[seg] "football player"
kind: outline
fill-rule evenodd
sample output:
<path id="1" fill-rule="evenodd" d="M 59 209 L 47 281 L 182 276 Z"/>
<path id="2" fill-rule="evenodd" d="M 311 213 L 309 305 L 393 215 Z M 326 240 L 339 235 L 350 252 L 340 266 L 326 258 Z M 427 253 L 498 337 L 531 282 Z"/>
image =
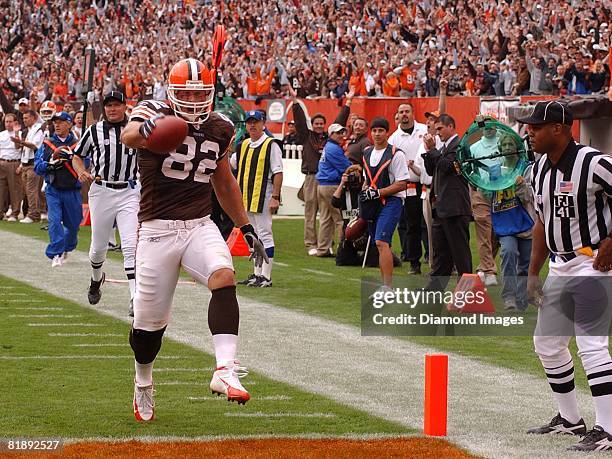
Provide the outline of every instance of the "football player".
<path id="1" fill-rule="evenodd" d="M 180 60 L 169 73 L 168 103 L 150 100 L 142 101 L 133 111 L 120 139 L 126 146 L 139 149 L 138 158 L 141 183 L 138 242 L 136 253 L 136 291 L 134 301 L 134 319 L 129 340 L 135 356 L 135 384 L 133 406 L 136 420 L 149 421 L 154 417 L 152 368 L 154 360 L 160 349 L 163 335 L 169 322 L 172 300 L 181 267 L 195 279 L 208 287 L 212 294 L 208 312 L 208 323 L 212 336 L 217 365 L 210 384 L 213 393 L 226 395 L 228 400 L 244 404 L 251 397 L 238 379 L 247 373 L 235 358 L 238 341 L 239 313 L 232 260 L 229 250 L 217 227 L 211 220 L 211 192 L 213 188 L 222 207 L 241 230 L 255 260 L 259 265 L 268 260 L 263 246 L 248 220 L 238 185 L 230 170 L 227 153 L 233 139 L 234 125 L 225 116 L 212 112 L 214 93 L 213 72 L 197 59 Z M 188 135 L 176 150 L 162 155 L 146 150 L 147 140 L 163 116 L 180 116 L 189 124 Z"/>

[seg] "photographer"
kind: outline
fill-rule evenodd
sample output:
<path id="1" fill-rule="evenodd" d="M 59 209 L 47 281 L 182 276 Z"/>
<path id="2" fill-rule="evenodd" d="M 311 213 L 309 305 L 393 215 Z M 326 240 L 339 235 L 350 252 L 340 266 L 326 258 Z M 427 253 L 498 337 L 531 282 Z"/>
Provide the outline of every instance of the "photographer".
<path id="1" fill-rule="evenodd" d="M 368 237 L 367 228 L 364 228 L 363 234 L 351 240 L 347 239 L 346 230 L 349 223 L 358 217 L 358 198 L 362 185 L 362 168 L 358 165 L 350 165 L 342 175 L 340 184 L 332 195 L 331 202 L 332 206 L 341 211 L 344 224 L 341 238 L 336 255 L 336 266 L 360 266 L 362 262 L 363 252 L 360 256 L 359 251 L 365 251 L 365 245 Z M 374 250 L 369 250 L 370 254 L 378 253 Z"/>

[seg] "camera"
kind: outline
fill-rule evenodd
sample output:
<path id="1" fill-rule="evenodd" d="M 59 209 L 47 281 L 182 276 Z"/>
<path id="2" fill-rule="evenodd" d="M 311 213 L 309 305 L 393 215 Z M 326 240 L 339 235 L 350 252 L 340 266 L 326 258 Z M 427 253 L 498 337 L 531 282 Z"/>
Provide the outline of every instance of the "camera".
<path id="1" fill-rule="evenodd" d="M 348 173 L 347 180 L 347 188 L 353 190 L 359 190 L 361 187 L 361 178 L 359 173 L 355 171 Z"/>

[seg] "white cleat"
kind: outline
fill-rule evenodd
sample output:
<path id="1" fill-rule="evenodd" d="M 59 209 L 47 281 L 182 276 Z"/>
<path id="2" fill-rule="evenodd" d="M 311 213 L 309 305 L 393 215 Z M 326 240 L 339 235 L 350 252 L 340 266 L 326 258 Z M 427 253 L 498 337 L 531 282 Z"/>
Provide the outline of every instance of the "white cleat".
<path id="1" fill-rule="evenodd" d="M 154 396 L 155 393 L 153 385 L 145 386 L 140 386 L 135 383 L 134 386 L 134 392 L 133 405 L 134 415 L 137 421 L 143 421 L 145 422 L 154 420 L 154 407 L 155 409 Z"/>
<path id="2" fill-rule="evenodd" d="M 53 267 L 51 268 L 61 267 L 62 265 L 62 259 L 60 255 L 57 255 L 53 257 L 51 266 Z"/>
<path id="3" fill-rule="evenodd" d="M 228 401 L 234 402 L 235 401 L 239 404 L 244 404 L 250 399 L 250 395 L 238 380 L 249 374 L 245 367 L 239 366 L 239 361 L 228 361 L 226 365 L 217 368 L 213 374 L 210 386 L 213 394 L 222 395 L 226 395 Z"/>

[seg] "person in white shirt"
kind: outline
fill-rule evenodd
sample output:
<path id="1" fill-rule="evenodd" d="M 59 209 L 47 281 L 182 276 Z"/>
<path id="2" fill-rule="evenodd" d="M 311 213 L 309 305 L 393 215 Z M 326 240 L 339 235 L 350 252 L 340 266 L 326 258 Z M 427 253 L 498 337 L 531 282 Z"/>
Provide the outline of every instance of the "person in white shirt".
<path id="1" fill-rule="evenodd" d="M 406 157 L 409 175 L 404 203 L 403 213 L 399 223 L 398 230 L 402 251 L 402 260 L 410 262 L 411 267 L 408 274 L 421 274 L 421 260 L 422 251 L 421 247 L 422 205 L 421 195 L 422 187 L 419 176 L 412 167 L 418 154 L 419 148 L 423 142 L 423 137 L 427 132 L 427 125 L 415 122 L 412 104 L 406 103 L 400 105 L 397 112 L 399 124 L 397 130 L 389 137 L 389 143 L 403 152 Z"/>
<path id="2" fill-rule="evenodd" d="M 21 210 L 21 204 L 23 196 L 21 177 L 16 172 L 21 162 L 22 148 L 16 141 L 19 136 L 19 125 L 17 117 L 14 113 L 7 113 L 4 118 L 5 130 L 0 133 L 0 219 L 5 217 L 10 203 L 12 211 L 11 215 L 6 220 L 15 222 Z"/>
<path id="3" fill-rule="evenodd" d="M 42 209 L 41 194 L 42 178 L 35 173 L 34 168 L 34 158 L 37 150 L 43 142 L 45 135 L 43 128 L 43 122 L 39 117 L 37 111 L 29 109 L 23 113 L 23 117 L 24 123 L 28 131 L 25 139 L 15 139 L 15 143 L 22 147 L 22 152 L 21 161 L 15 172 L 22 177 L 23 192 L 27 199 L 27 213 L 20 222 L 27 224 L 40 220 Z"/>
<path id="4" fill-rule="evenodd" d="M 383 284 L 380 289 L 389 291 L 392 287 L 393 263 L 393 257 L 390 246 L 393 235 L 402 213 L 403 201 L 406 195 L 406 184 L 409 178 L 407 165 L 404 153 L 388 143 L 389 122 L 385 118 L 377 117 L 372 120 L 371 129 L 371 136 L 375 145 L 364 150 L 364 189 L 361 194 L 361 217 L 367 220 L 369 233 L 374 240 L 379 253 L 379 265 Z"/>

